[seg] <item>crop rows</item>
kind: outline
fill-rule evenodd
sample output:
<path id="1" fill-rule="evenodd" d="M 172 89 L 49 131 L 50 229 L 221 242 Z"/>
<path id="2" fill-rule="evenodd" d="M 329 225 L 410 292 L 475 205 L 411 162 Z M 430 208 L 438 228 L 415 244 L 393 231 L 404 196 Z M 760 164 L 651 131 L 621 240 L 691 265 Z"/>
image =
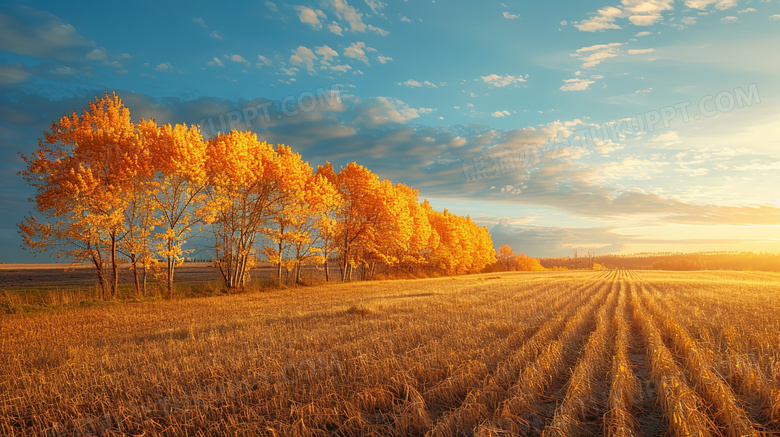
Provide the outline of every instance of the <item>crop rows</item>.
<path id="1" fill-rule="evenodd" d="M 154 435 L 408 435 L 451 436 L 526 435 L 569 436 L 576 435 L 637 436 L 647 435 L 752 436 L 780 434 L 780 316 L 770 302 L 778 301 L 780 275 L 741 273 L 677 273 L 612 271 L 605 272 L 525 273 L 364 284 L 149 304 L 104 306 L 47 313 L 3 316 L 0 320 L 0 435 L 79 435 L 131 433 Z"/>

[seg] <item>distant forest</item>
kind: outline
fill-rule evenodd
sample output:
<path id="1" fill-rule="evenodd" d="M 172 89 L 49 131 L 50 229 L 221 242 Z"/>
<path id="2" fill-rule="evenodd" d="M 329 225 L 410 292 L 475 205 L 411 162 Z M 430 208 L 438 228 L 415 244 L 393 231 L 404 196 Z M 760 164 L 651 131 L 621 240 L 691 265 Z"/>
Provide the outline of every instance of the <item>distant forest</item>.
<path id="1" fill-rule="evenodd" d="M 780 254 L 773 254 L 745 252 L 708 252 L 706 253 L 645 253 L 625 255 L 605 255 L 595 256 L 592 261 L 603 266 L 608 269 L 663 270 L 687 271 L 696 270 L 751 270 L 775 272 L 780 272 Z M 561 258 L 543 258 L 539 260 L 545 268 L 564 267 L 571 269 L 591 269 L 591 257 L 563 257 Z"/>

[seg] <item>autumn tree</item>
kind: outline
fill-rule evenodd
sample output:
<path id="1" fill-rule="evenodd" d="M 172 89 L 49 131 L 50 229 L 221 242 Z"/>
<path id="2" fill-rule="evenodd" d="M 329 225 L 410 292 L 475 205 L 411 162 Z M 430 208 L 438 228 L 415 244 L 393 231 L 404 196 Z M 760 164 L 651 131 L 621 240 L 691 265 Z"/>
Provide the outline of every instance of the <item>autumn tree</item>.
<path id="1" fill-rule="evenodd" d="M 288 271 L 295 267 L 297 283 L 300 279 L 300 264 L 310 251 L 316 213 L 313 207 L 316 201 L 307 191 L 312 188 L 313 169 L 288 147 L 281 145 L 276 148 L 276 155 L 273 161 L 273 168 L 267 168 L 275 176 L 272 183 L 274 200 L 268 210 L 269 226 L 262 230 L 269 243 L 263 246 L 267 259 L 277 268 L 277 280 L 279 284 L 283 283 L 282 271 L 283 267 Z M 289 253 L 296 253 L 290 257 Z"/>
<path id="2" fill-rule="evenodd" d="M 362 266 L 361 276 L 365 279 L 370 275 L 372 262 L 392 262 L 392 257 L 386 249 L 398 245 L 400 239 L 404 238 L 405 232 L 398 232 L 396 216 L 398 202 L 394 202 L 394 192 L 392 183 L 387 180 L 380 180 L 378 175 L 355 163 L 349 163 L 346 167 L 342 167 L 339 173 L 335 173 L 330 162 L 317 171 L 329 180 L 338 191 L 342 201 L 340 207 L 335 214 L 334 238 L 338 249 L 339 263 L 342 281 L 351 281 L 355 267 Z"/>
<path id="3" fill-rule="evenodd" d="M 474 273 L 480 272 L 487 266 L 496 262 L 496 255 L 490 235 L 486 227 L 481 227 L 472 221 L 469 216 L 461 217 L 450 213 L 446 208 L 442 213 L 433 210 L 429 210 L 429 217 L 432 227 L 439 237 L 439 243 L 430 254 L 430 264 L 436 269 L 445 274 L 452 275 Z"/>
<path id="4" fill-rule="evenodd" d="M 154 170 L 153 190 L 151 196 L 153 208 L 153 223 L 158 230 L 154 235 L 158 241 L 157 252 L 166 262 L 165 276 L 168 296 L 172 296 L 175 268 L 183 263 L 186 252 L 183 246 L 187 238 L 193 235 L 193 229 L 201 220 L 201 204 L 205 199 L 205 190 L 206 174 L 205 170 L 206 148 L 200 129 L 196 126 L 187 127 L 183 124 L 158 126 L 152 121 L 142 121 L 139 126 L 143 141 L 151 151 L 151 164 Z"/>
<path id="5" fill-rule="evenodd" d="M 122 194 L 127 206 L 124 212 L 124 233 L 121 239 L 118 250 L 130 263 L 136 295 L 147 296 L 147 280 L 151 266 L 155 264 L 156 259 L 151 247 L 155 227 L 153 213 L 153 199 L 155 190 L 153 161 L 151 155 L 153 151 L 149 146 L 149 142 L 144 139 L 145 134 L 136 127 L 138 134 L 138 141 L 136 145 L 138 152 L 135 156 L 134 166 L 136 170 L 131 176 L 128 182 L 128 189 Z"/>
<path id="6" fill-rule="evenodd" d="M 523 253 L 509 260 L 511 266 L 514 270 L 521 271 L 542 271 L 546 270 L 541 264 L 539 260 L 528 256 Z"/>
<path id="7" fill-rule="evenodd" d="M 499 247 L 498 256 L 498 262 L 503 266 L 504 270 L 509 270 L 511 266 L 510 267 L 510 262 L 516 255 L 512 249 L 510 245 L 506 244 Z"/>
<path id="8" fill-rule="evenodd" d="M 27 247 L 36 252 L 56 250 L 58 256 L 70 257 L 76 262 L 88 259 L 95 267 L 102 292 L 107 299 L 116 296 L 118 285 L 118 265 L 117 248 L 124 231 L 124 215 L 127 204 L 125 193 L 134 187 L 130 181 L 138 170 L 137 163 L 143 159 L 136 137 L 135 127 L 131 120 L 129 111 L 117 96 L 106 93 L 105 97 L 90 102 L 89 107 L 79 116 L 75 111 L 52 124 L 50 129 L 39 142 L 38 149 L 30 156 L 22 156 L 27 168 L 19 173 L 37 190 L 34 199 L 37 215 L 31 214 L 19 225 L 20 232 Z"/>
<path id="9" fill-rule="evenodd" d="M 277 243 L 277 252 L 268 252 L 269 245 L 265 246 L 265 255 L 273 262 L 282 263 L 285 250 L 289 247 L 292 227 L 286 216 L 282 218 L 285 211 L 284 205 L 293 205 L 295 197 L 299 195 L 306 178 L 301 175 L 311 174 L 311 168 L 288 148 L 282 145 L 276 150 L 265 142 L 258 141 L 255 134 L 248 132 L 233 131 L 210 139 L 206 147 L 207 200 L 203 209 L 205 222 L 213 225 L 217 265 L 228 289 L 242 288 L 247 281 L 249 269 L 256 264 L 260 252 L 255 244 L 258 236 L 267 238 Z"/>
<path id="10" fill-rule="evenodd" d="M 333 185 L 323 175 L 309 175 L 303 194 L 302 201 L 296 210 L 296 216 L 293 222 L 294 233 L 291 246 L 293 254 L 295 273 L 295 282 L 300 284 L 302 266 L 308 264 L 325 264 L 327 281 L 329 274 L 327 270 L 327 230 L 322 228 L 328 226 L 328 220 L 334 210 L 340 206 L 341 198 Z"/>
<path id="11" fill-rule="evenodd" d="M 430 205 L 419 202 L 419 191 L 400 183 L 395 185 L 396 198 L 402 211 L 399 215 L 400 222 L 398 226 L 407 230 L 409 234 L 398 240 L 401 244 L 397 249 L 396 257 L 398 266 L 410 273 L 426 266 L 427 262 L 426 256 L 438 242 L 428 217 L 426 206 L 430 209 Z"/>

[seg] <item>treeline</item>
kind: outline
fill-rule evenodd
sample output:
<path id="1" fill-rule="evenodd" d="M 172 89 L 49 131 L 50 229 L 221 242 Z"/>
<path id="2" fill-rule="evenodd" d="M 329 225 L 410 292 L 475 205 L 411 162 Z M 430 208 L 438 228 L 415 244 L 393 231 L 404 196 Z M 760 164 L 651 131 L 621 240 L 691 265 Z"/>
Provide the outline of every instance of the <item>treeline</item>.
<path id="1" fill-rule="evenodd" d="M 553 267 L 547 268 L 541 264 L 538 259 L 530 257 L 523 253 L 517 255 L 510 245 L 506 244 L 499 247 L 496 262 L 486 268 L 486 272 L 515 271 L 534 271 L 557 270 L 567 270 L 567 267 Z"/>
<path id="2" fill-rule="evenodd" d="M 164 279 L 171 294 L 175 270 L 189 253 L 185 242 L 196 236 L 212 241 L 214 262 L 228 289 L 243 289 L 249 278 L 248 272 L 261 260 L 275 265 L 279 284 L 290 270 L 295 281 L 300 281 L 302 265 L 322 265 L 328 281 L 333 275 L 328 268 L 328 259 L 337 259 L 341 281 L 372 278 L 377 270 L 453 275 L 479 272 L 496 260 L 492 241 L 486 227 L 477 226 L 470 218 L 433 210 L 427 201 L 420 202 L 417 189 L 385 179 L 354 162 L 337 170 L 328 162 L 315 170 L 287 145 L 270 146 L 250 132 L 231 131 L 205 141 L 198 126 L 158 125 L 153 119 L 132 123 L 130 113 L 115 93 L 90 102 L 80 116 L 75 111 L 52 124 L 32 156 L 23 156 L 27 168 L 20 173 L 35 189 L 35 211 L 18 225 L 26 247 L 36 252 L 49 251 L 78 262 L 89 262 L 94 265 L 102 292 L 107 299 L 117 295 L 119 264 L 129 262 L 137 294 L 146 295 L 147 279 L 151 273 Z"/>
<path id="3" fill-rule="evenodd" d="M 679 271 L 702 270 L 750 270 L 780 272 L 780 254 L 775 254 L 744 252 L 716 252 L 712 253 L 660 253 L 625 255 L 603 255 L 594 257 L 595 262 L 609 269 L 658 270 L 674 270 Z M 561 258 L 548 258 L 540 259 L 541 264 L 547 267 L 562 266 L 572 269 L 575 261 L 571 256 Z M 580 269 L 583 265 L 582 260 L 580 260 Z"/>

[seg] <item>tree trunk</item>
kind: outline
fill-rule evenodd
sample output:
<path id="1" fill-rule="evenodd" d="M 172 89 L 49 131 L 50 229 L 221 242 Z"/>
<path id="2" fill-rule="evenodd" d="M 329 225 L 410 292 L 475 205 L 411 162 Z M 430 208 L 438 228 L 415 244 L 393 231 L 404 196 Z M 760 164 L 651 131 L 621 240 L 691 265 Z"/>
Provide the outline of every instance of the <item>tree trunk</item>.
<path id="1" fill-rule="evenodd" d="M 143 263 L 143 277 L 142 275 L 143 283 L 143 296 L 147 298 L 147 288 L 148 268 L 148 261 L 145 257 Z"/>
<path id="2" fill-rule="evenodd" d="M 326 255 L 324 263 L 325 276 L 326 282 L 329 282 L 330 280 L 329 270 L 328 261 L 328 256 Z"/>
<path id="3" fill-rule="evenodd" d="M 138 266 L 137 258 L 135 252 L 130 254 L 132 269 L 134 278 L 135 294 L 137 296 L 141 295 L 140 283 L 139 279 Z"/>
<path id="4" fill-rule="evenodd" d="M 107 286 L 103 268 L 102 260 L 99 256 L 97 257 L 93 254 L 91 257 L 94 265 L 95 265 L 101 292 L 102 296 L 101 296 L 103 300 L 107 300 L 108 294 Z"/>
<path id="5" fill-rule="evenodd" d="M 112 275 L 111 294 L 112 299 L 117 296 L 118 286 L 118 270 L 116 252 L 117 240 L 117 236 L 115 232 L 111 234 L 111 245 L 110 249 L 111 253 Z"/>
<path id="6" fill-rule="evenodd" d="M 167 270 L 167 291 L 169 299 L 173 297 L 173 278 L 174 272 L 175 262 L 174 258 L 172 254 L 173 241 L 169 237 L 168 242 Z"/>

